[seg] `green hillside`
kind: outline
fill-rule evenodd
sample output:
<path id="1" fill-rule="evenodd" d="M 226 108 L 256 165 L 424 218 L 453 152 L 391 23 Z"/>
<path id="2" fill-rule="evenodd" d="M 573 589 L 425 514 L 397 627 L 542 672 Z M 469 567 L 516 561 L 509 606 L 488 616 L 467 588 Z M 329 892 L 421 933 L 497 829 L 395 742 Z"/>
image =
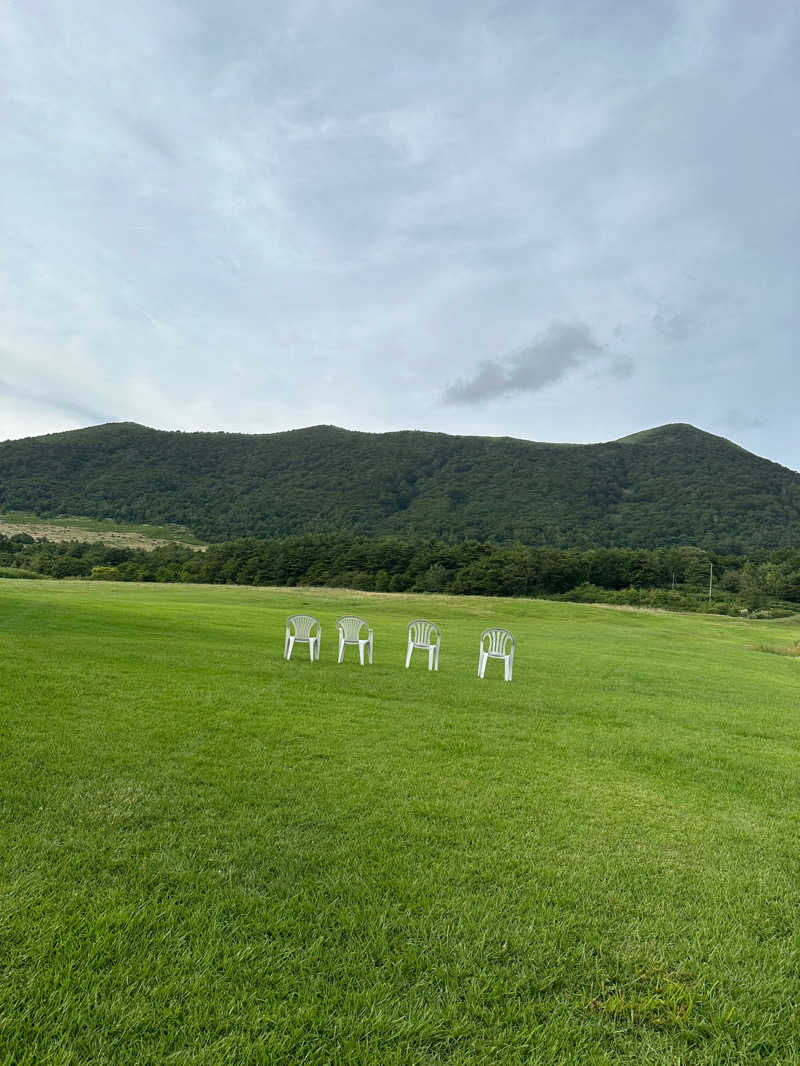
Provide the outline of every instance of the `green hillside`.
<path id="1" fill-rule="evenodd" d="M 264 435 L 164 432 L 129 423 L 112 424 L 0 444 L 0 509 L 30 511 L 42 516 L 82 515 L 128 522 L 183 525 L 203 539 L 219 540 L 245 536 L 274 537 L 307 532 L 343 532 L 523 542 L 534 545 L 650 547 L 691 543 L 727 552 L 797 545 L 800 533 L 800 474 L 753 455 L 729 441 L 683 424 L 668 425 L 608 443 L 588 445 L 546 444 L 508 438 L 464 437 L 422 432 L 362 433 L 324 426 Z"/>

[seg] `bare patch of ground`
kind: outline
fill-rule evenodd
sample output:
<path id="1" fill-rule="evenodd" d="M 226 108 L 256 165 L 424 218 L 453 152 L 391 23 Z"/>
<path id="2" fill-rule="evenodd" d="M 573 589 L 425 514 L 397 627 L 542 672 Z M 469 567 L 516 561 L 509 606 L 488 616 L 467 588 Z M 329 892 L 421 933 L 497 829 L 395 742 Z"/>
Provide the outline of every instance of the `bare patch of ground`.
<path id="1" fill-rule="evenodd" d="M 85 530 L 74 526 L 63 526 L 47 523 L 12 523 L 0 521 L 0 534 L 10 537 L 16 534 L 25 533 L 36 539 L 46 539 L 53 542 L 79 541 L 86 542 L 100 542 L 117 547 L 149 550 L 175 543 L 200 551 L 205 550 L 205 545 L 187 544 L 180 541 L 148 537 L 137 532 L 102 531 Z"/>
<path id="2" fill-rule="evenodd" d="M 671 611 L 664 608 L 660 608 L 645 606 L 622 604 L 613 604 L 597 602 L 588 605 L 616 611 L 656 614 L 673 614 L 677 612 Z"/>

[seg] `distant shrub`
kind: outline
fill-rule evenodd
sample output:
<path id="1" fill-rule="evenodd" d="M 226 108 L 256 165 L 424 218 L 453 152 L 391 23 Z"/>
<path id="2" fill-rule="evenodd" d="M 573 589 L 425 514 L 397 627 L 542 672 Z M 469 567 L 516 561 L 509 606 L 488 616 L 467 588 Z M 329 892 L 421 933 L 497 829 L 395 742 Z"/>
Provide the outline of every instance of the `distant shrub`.
<path id="1" fill-rule="evenodd" d="M 0 577 L 16 579 L 43 579 L 45 575 L 24 568 L 6 567 L 0 567 Z"/>
<path id="2" fill-rule="evenodd" d="M 769 653 L 783 656 L 796 657 L 800 657 L 800 641 L 796 641 L 793 645 L 789 646 L 773 645 L 760 645 L 758 650 Z"/>
<path id="3" fill-rule="evenodd" d="M 561 601 L 641 607 L 683 612 L 703 613 L 755 619 L 788 617 L 793 614 L 793 609 L 774 604 L 768 608 L 750 609 L 743 607 L 741 601 L 727 598 L 717 598 L 709 600 L 707 594 L 697 591 L 683 591 L 668 589 L 630 587 L 619 589 L 607 589 L 588 582 L 584 582 L 567 592 L 549 597 Z"/>
<path id="4" fill-rule="evenodd" d="M 119 569 L 114 566 L 105 566 L 101 565 L 92 567 L 90 577 L 93 580 L 100 580 L 113 581 L 120 580 L 121 575 Z"/>

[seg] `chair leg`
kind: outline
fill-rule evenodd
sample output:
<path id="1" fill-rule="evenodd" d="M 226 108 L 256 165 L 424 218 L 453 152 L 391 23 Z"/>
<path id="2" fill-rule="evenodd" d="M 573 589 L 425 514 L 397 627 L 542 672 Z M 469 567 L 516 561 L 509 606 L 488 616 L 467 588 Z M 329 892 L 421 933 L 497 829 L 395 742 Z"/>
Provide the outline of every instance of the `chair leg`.
<path id="1" fill-rule="evenodd" d="M 344 643 L 343 639 L 340 634 L 339 642 L 338 661 L 340 664 L 343 660 L 344 648 Z"/>
<path id="2" fill-rule="evenodd" d="M 368 643 L 369 653 L 369 664 L 372 665 L 373 661 L 373 639 L 371 635 Z"/>
<path id="3" fill-rule="evenodd" d="M 482 650 L 479 654 L 478 675 L 479 678 L 483 678 L 485 670 L 486 662 L 486 655 Z"/>
<path id="4" fill-rule="evenodd" d="M 440 647 L 438 643 L 435 647 L 434 669 L 438 672 L 439 666 L 439 653 Z"/>
<path id="5" fill-rule="evenodd" d="M 310 661 L 313 662 L 315 661 L 315 652 L 316 638 L 312 637 L 309 640 L 309 645 Z"/>
<path id="6" fill-rule="evenodd" d="M 287 661 L 291 659 L 291 656 L 294 644 L 295 638 L 293 635 L 290 635 L 288 639 L 287 644 L 286 657 Z"/>
<path id="7" fill-rule="evenodd" d="M 432 672 L 433 668 L 435 651 L 435 646 L 431 645 L 429 648 L 428 657 L 428 670 Z"/>
<path id="8" fill-rule="evenodd" d="M 413 649 L 413 643 L 409 643 L 405 663 L 405 669 L 409 668 L 410 662 L 412 657 Z"/>
<path id="9" fill-rule="evenodd" d="M 363 642 L 359 641 L 358 647 L 359 649 L 359 653 L 360 665 L 364 665 L 365 661 L 364 654 L 365 650 L 365 646 Z"/>

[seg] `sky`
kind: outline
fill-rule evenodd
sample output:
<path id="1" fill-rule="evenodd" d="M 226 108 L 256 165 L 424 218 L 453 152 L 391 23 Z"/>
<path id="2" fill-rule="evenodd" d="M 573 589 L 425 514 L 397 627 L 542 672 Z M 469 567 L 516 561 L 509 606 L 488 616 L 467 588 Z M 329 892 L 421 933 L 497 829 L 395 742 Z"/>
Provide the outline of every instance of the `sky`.
<path id="1" fill-rule="evenodd" d="M 412 429 L 575 442 L 605 441 L 668 422 L 689 422 L 794 469 L 800 469 L 800 196 L 800 8 L 794 0 L 436 0 L 117 0 L 5 0 L 0 7 L 0 440 L 131 420 L 160 429 L 271 432 L 323 423 L 370 431 Z"/>

